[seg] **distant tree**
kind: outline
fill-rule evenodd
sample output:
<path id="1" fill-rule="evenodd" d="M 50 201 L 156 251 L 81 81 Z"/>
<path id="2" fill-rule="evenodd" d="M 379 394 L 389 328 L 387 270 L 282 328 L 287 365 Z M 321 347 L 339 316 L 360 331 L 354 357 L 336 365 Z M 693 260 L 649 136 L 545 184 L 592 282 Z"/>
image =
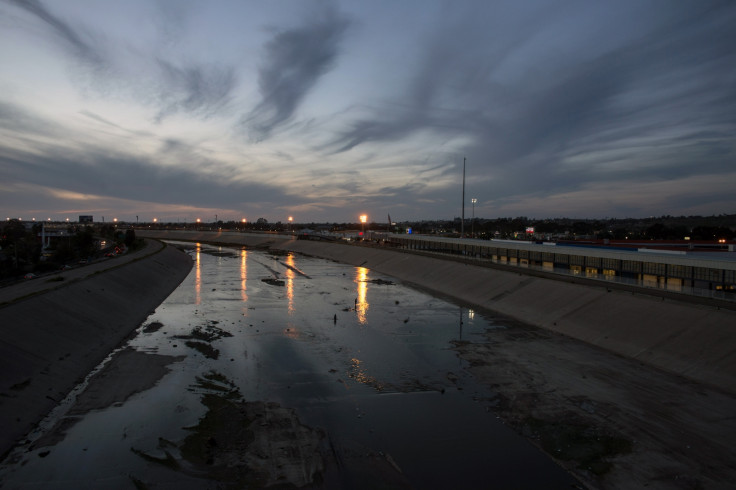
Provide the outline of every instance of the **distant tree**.
<path id="1" fill-rule="evenodd" d="M 720 226 L 699 226 L 694 228 L 692 233 L 691 238 L 697 240 L 711 240 L 725 239 L 729 240 L 733 239 L 736 234 L 734 231 L 729 228 Z"/>
<path id="2" fill-rule="evenodd" d="M 650 239 L 657 240 L 661 240 L 667 238 L 669 231 L 665 225 L 661 223 L 655 223 L 647 228 L 645 231 L 645 236 Z"/>
<path id="3" fill-rule="evenodd" d="M 132 229 L 127 229 L 125 233 L 125 237 L 124 242 L 127 247 L 131 247 L 135 244 L 136 238 L 135 231 Z"/>

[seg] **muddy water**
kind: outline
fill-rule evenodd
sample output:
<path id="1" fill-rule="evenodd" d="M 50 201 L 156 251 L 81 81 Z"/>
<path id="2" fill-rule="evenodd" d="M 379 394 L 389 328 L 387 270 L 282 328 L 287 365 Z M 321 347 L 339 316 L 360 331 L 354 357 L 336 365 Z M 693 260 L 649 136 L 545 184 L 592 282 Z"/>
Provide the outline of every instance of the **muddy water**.
<path id="1" fill-rule="evenodd" d="M 504 326 L 469 310 L 423 294 L 362 267 L 351 267 L 319 259 L 182 243 L 195 261 L 191 274 L 142 326 L 126 348 L 163 357 L 169 370 L 155 385 L 109 407 L 85 411 L 72 396 L 45 423 L 34 442 L 16 452 L 0 476 L 4 488 L 228 488 L 234 481 L 230 474 L 212 472 L 186 455 L 187 447 L 207 411 L 202 394 L 231 390 L 241 402 L 235 413 L 246 413 L 245 402 L 272 402 L 289 409 L 311 435 L 321 440 L 319 470 L 316 477 L 302 468 L 305 480 L 282 480 L 329 488 L 569 488 L 575 481 L 493 415 L 494 392 L 476 384 L 452 349 L 451 341 L 483 341 L 479 333 Z M 223 447 L 222 437 L 210 437 L 207 444 Z M 249 487 L 265 485 L 264 480 L 248 481 Z M 111 374 L 104 383 L 121 383 Z M 115 366 L 115 354 L 107 362 Z"/>

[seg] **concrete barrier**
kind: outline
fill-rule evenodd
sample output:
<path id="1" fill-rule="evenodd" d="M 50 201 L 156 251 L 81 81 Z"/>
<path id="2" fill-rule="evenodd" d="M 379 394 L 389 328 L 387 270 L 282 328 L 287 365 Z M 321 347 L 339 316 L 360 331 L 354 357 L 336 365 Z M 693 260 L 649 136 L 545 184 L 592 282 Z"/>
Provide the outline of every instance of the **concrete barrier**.
<path id="1" fill-rule="evenodd" d="M 124 265 L 99 272 L 57 288 L 22 297 L 0 307 L 0 420 L 0 454 L 5 454 L 23 437 L 116 347 L 122 343 L 181 282 L 191 270 L 192 262 L 189 256 L 174 247 L 165 247 L 157 253 L 139 258 Z"/>
<path id="2" fill-rule="evenodd" d="M 539 327 L 551 330 L 653 366 L 736 394 L 736 311 L 702 305 L 600 286 L 585 285 L 526 275 L 522 271 L 512 272 L 378 248 L 293 239 L 285 236 L 227 233 L 148 232 L 140 235 L 177 240 L 189 240 L 188 236 L 200 241 L 286 250 L 367 268 L 393 277 L 409 284 L 467 305 L 497 313 Z"/>

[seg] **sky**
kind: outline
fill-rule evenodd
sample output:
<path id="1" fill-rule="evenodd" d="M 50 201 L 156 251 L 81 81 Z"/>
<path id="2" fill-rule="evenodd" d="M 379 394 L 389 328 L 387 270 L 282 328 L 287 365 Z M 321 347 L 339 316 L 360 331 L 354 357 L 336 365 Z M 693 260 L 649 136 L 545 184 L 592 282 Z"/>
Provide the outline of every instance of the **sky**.
<path id="1" fill-rule="evenodd" d="M 454 0 L 235 0 L 231 1 L 145 0 L 0 0 L 0 214 L 10 218 L 63 220 L 89 214 L 100 220 L 188 222 L 266 218 L 269 222 L 356 222 L 362 213 L 374 222 L 445 219 L 464 217 L 593 218 L 736 214 L 736 2 L 697 0 L 538 1 Z"/>

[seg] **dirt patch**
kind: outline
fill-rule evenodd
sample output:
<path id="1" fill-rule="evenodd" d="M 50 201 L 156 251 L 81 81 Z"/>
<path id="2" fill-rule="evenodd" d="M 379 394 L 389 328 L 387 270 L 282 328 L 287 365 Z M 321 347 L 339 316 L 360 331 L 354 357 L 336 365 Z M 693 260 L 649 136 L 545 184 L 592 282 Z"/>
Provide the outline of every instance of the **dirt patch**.
<path id="1" fill-rule="evenodd" d="M 149 389 L 171 370 L 170 364 L 183 360 L 185 356 L 168 356 L 156 354 L 146 354 L 129 347 L 120 351 L 98 372 L 90 378 L 86 387 L 77 397 L 65 416 L 61 417 L 51 429 L 34 443 L 32 447 L 41 447 L 54 445 L 65 437 L 66 432 L 80 420 L 81 416 L 93 410 L 100 410 L 116 404 L 121 404 L 135 394 Z"/>
<path id="2" fill-rule="evenodd" d="M 191 340 L 197 340 L 207 342 L 212 342 L 219 339 L 227 337 L 233 337 L 232 333 L 226 331 L 216 326 L 218 322 L 214 321 L 210 321 L 206 326 L 195 326 L 189 335 L 177 335 L 172 338 Z"/>
<path id="3" fill-rule="evenodd" d="M 209 344 L 204 342 L 192 341 L 186 341 L 185 344 L 186 346 L 196 350 L 206 357 L 210 359 L 215 359 L 215 360 L 219 358 L 219 350 L 214 348 Z"/>
<path id="4" fill-rule="evenodd" d="M 163 324 L 159 322 L 151 322 L 143 327 L 142 331 L 145 333 L 153 333 L 157 331 L 164 326 L 163 325 Z"/>
<path id="5" fill-rule="evenodd" d="M 484 401 L 490 409 L 517 431 L 527 437 L 592 488 L 727 488 L 736 478 L 736 470 L 733 465 L 736 455 L 732 442 L 736 439 L 736 397 L 651 368 L 561 335 L 509 322 L 510 327 L 487 330 L 482 343 L 455 342 L 455 349 L 462 359 L 466 360 L 473 375 L 496 392 L 496 396 Z"/>
<path id="6" fill-rule="evenodd" d="M 226 337 L 232 337 L 232 334 L 216 326 L 217 321 L 210 321 L 206 326 L 197 326 L 187 335 L 179 335 L 173 336 L 173 338 L 186 340 L 185 345 L 188 347 L 196 350 L 209 359 L 219 359 L 219 350 L 211 346 L 210 343 L 216 340 Z"/>
<path id="7" fill-rule="evenodd" d="M 223 483 L 228 488 L 263 488 L 277 485 L 287 487 L 301 487 L 321 481 L 321 474 L 325 466 L 320 446 L 325 436 L 322 431 L 302 425 L 294 411 L 274 403 L 244 401 L 234 384 L 218 373 L 212 372 L 197 378 L 197 384 L 191 388 L 202 392 L 201 401 L 208 411 L 196 426 L 188 428 L 190 434 L 178 445 L 160 438 L 158 452 L 162 455 L 152 454 L 132 448 L 134 452 L 148 461 L 158 463 L 172 469 Z"/>

